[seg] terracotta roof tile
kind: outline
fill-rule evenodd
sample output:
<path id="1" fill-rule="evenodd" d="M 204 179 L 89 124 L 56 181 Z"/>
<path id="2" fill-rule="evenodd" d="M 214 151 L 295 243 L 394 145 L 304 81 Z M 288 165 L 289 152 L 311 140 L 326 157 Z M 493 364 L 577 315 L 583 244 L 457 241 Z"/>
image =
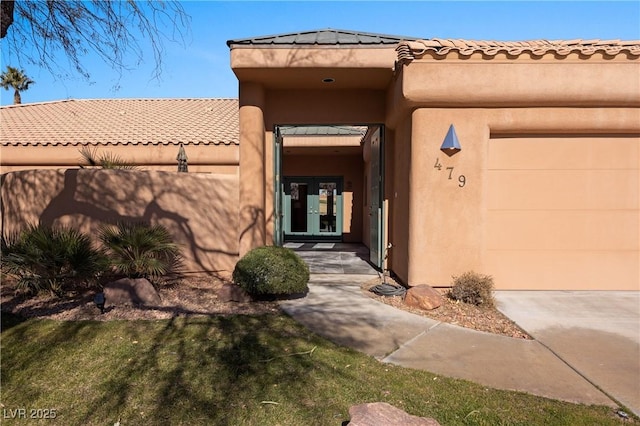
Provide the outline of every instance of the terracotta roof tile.
<path id="1" fill-rule="evenodd" d="M 5 106 L 0 108 L 0 146 L 37 145 L 71 146 L 88 145 L 176 145 L 181 143 L 195 145 L 239 145 L 239 107 L 237 99 L 99 99 L 95 100 L 72 100 Z"/>
<path id="2" fill-rule="evenodd" d="M 580 39 L 551 41 L 547 40 L 518 41 L 514 42 L 461 40 L 457 39 L 443 39 L 435 38 L 433 39 L 401 42 L 396 48 L 399 62 L 404 62 L 419 58 L 428 52 L 432 52 L 438 56 L 444 56 L 451 52 L 457 52 L 465 57 L 479 52 L 488 56 L 494 56 L 500 53 L 504 53 L 515 56 L 527 53 L 535 55 L 543 55 L 550 52 L 561 56 L 566 56 L 574 52 L 589 56 L 599 52 L 609 55 L 615 55 L 626 53 L 636 56 L 640 55 L 640 41 L 600 40 L 584 40 Z"/>

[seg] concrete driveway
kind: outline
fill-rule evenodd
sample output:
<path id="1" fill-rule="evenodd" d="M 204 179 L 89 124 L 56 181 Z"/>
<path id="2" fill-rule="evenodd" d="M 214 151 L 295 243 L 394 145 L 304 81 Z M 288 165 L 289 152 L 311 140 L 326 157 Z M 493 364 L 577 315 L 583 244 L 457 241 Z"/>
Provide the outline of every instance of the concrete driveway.
<path id="1" fill-rule="evenodd" d="M 640 292 L 616 291 L 496 291 L 497 308 L 559 357 L 574 370 L 609 396 L 640 416 Z"/>

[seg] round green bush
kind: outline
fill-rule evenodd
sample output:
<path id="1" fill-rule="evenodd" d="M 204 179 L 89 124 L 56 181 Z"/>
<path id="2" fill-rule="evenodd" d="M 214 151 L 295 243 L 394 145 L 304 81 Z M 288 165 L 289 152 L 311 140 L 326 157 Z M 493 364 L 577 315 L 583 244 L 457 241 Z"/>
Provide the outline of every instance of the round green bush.
<path id="1" fill-rule="evenodd" d="M 265 246 L 253 249 L 240 259 L 236 265 L 233 274 L 233 281 L 251 295 L 289 295 L 308 291 L 309 269 L 307 265 L 293 250 L 275 246 Z"/>

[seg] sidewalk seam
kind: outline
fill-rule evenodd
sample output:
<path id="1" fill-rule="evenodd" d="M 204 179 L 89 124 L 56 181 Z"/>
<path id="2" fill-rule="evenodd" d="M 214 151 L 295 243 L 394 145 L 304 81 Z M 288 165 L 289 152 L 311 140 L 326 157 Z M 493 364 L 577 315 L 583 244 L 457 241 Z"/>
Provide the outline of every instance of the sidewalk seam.
<path id="1" fill-rule="evenodd" d="M 623 407 L 627 410 L 633 413 L 634 411 L 630 409 L 615 398 L 595 383 L 584 374 L 565 360 L 562 356 L 538 339 L 534 338 L 533 340 L 537 342 L 551 353 L 563 363 L 595 388 L 611 400 L 618 405 L 619 409 Z M 528 333 L 533 337 L 528 331 Z"/>
<path id="2" fill-rule="evenodd" d="M 401 345 L 397 347 L 394 351 L 388 354 L 380 361 L 385 362 L 387 362 L 385 360 L 396 352 L 404 348 L 420 337 L 427 334 L 427 333 L 443 323 L 439 321 L 435 324 L 431 326 L 426 329 L 405 342 Z"/>

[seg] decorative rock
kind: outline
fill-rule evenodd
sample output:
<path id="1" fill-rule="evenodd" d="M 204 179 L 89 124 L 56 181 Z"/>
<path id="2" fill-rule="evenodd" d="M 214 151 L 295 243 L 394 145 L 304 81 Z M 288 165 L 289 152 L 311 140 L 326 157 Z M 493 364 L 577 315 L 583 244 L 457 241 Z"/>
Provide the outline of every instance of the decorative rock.
<path id="1" fill-rule="evenodd" d="M 136 304 L 148 306 L 158 306 L 161 302 L 160 296 L 154 287 L 147 279 L 143 278 L 134 279 L 130 278 L 123 278 L 106 284 L 103 291 L 105 296 L 107 306 L 112 305 L 117 305 Z"/>
<path id="2" fill-rule="evenodd" d="M 350 426 L 378 426 L 382 425 L 389 426 L 440 426 L 439 422 L 432 418 L 420 417 L 411 415 L 387 403 L 379 402 L 355 405 L 350 407 L 349 412 L 351 419 L 348 424 Z"/>
<path id="3" fill-rule="evenodd" d="M 222 302 L 249 302 L 252 300 L 250 295 L 243 289 L 237 285 L 225 283 L 222 287 L 217 294 L 218 300 Z"/>
<path id="4" fill-rule="evenodd" d="M 404 303 L 408 306 L 425 310 L 430 310 L 440 307 L 444 301 L 443 297 L 439 292 L 428 285 L 417 285 L 419 286 L 412 287 L 408 290 L 405 296 Z"/>

